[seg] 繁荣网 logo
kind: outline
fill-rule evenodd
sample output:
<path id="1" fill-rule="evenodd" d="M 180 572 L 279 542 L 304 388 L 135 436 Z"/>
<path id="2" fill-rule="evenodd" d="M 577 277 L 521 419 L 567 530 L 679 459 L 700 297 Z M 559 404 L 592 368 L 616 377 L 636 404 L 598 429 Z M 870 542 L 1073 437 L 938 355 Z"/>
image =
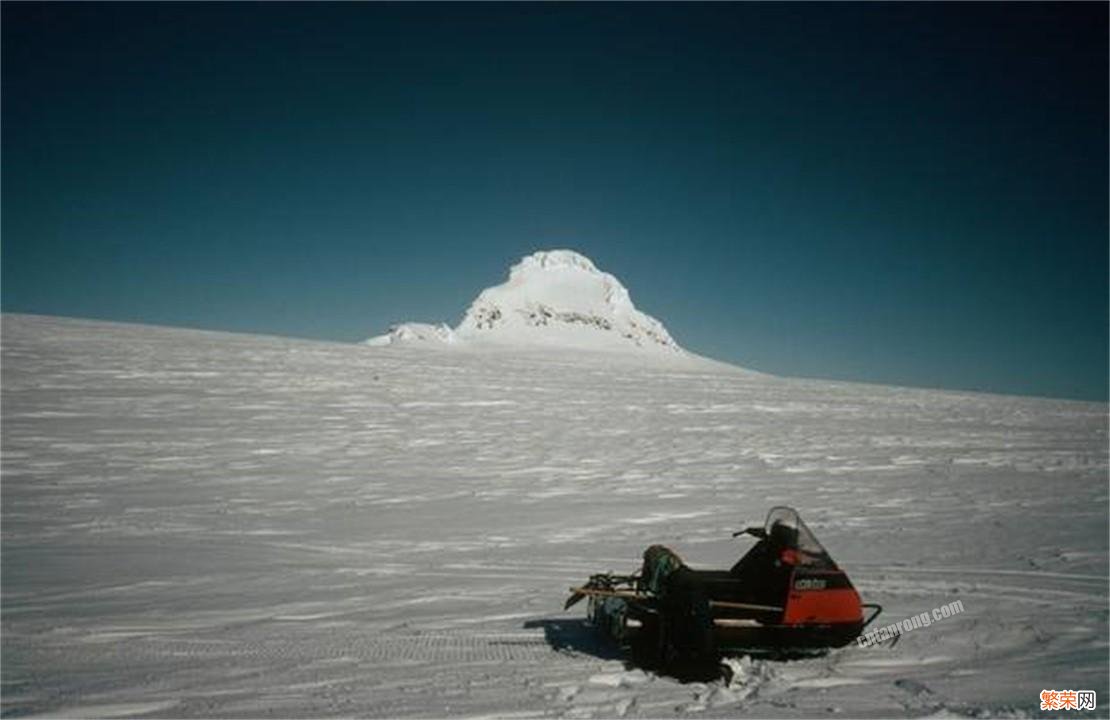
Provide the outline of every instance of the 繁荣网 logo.
<path id="1" fill-rule="evenodd" d="M 1089 690 L 1041 690 L 1040 695 L 1040 710 L 1096 710 L 1096 692 Z"/>

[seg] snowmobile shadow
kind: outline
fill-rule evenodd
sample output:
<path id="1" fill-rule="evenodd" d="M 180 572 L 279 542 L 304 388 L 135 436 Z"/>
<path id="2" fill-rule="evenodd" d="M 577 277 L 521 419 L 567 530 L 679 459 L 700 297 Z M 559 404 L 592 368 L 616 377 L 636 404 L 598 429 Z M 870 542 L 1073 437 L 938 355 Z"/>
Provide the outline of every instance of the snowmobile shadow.
<path id="1" fill-rule="evenodd" d="M 562 652 L 576 652 L 600 659 L 622 661 L 626 670 L 636 669 L 672 678 L 684 683 L 713 681 L 722 678 L 722 666 L 719 662 L 703 663 L 685 663 L 661 668 L 648 650 L 634 643 L 628 648 L 622 648 L 611 639 L 599 633 L 596 627 L 584 619 L 542 619 L 526 621 L 522 627 L 526 629 L 542 628 L 547 642 L 554 650 Z"/>
<path id="2" fill-rule="evenodd" d="M 523 626 L 526 629 L 542 628 L 546 642 L 555 650 L 562 652 L 576 652 L 607 660 L 625 660 L 625 655 L 619 647 L 607 638 L 599 634 L 594 626 L 584 619 L 542 619 L 526 621 Z"/>

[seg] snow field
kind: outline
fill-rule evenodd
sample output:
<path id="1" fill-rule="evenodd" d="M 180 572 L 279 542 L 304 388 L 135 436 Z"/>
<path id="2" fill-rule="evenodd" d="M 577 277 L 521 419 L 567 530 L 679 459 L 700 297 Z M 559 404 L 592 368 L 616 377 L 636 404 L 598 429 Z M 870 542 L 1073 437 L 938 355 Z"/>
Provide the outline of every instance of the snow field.
<path id="1" fill-rule="evenodd" d="M 557 717 L 1038 716 L 1037 695 L 1042 688 L 1091 688 L 1108 701 L 1107 409 L 1105 405 L 772 378 L 708 363 L 652 364 L 602 353 L 473 351 L 452 353 L 394 346 L 379 348 L 5 314 L 2 326 L 2 711 L 5 716 L 54 715 L 157 717 L 363 716 Z M 663 541 L 695 566 L 727 567 L 750 543 L 727 537 L 781 503 L 794 505 L 868 600 L 885 605 L 880 623 L 891 623 L 959 599 L 967 611 L 905 635 L 893 648 L 846 648 L 822 658 L 791 663 L 739 660 L 733 683 L 684 684 L 631 667 L 584 626 L 581 608 L 561 612 L 568 586 L 599 570 L 632 571 L 646 545 Z"/>

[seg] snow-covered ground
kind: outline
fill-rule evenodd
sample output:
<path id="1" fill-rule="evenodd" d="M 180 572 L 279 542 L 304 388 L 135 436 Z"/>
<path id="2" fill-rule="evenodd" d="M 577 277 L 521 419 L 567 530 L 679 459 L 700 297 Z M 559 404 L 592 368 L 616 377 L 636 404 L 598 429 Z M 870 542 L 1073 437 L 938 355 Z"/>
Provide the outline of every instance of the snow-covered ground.
<path id="1" fill-rule="evenodd" d="M 1110 704 L 1108 681 L 1108 470 L 1107 405 L 773 378 L 697 361 L 649 364 L 636 355 L 357 346 L 6 314 L 2 329 L 2 714 L 153 717 L 366 716 L 629 717 L 1038 716 L 1041 689 L 1095 689 L 1103 718 Z M 666 542 L 694 566 L 726 567 L 751 543 L 728 534 L 761 519 L 772 504 L 793 504 L 868 600 L 885 605 L 884 621 L 896 621 L 960 599 L 966 612 L 905 635 L 894 647 L 843 649 L 813 661 L 742 663 L 733 685 L 682 683 L 631 667 L 583 626 L 581 606 L 562 612 L 567 587 L 594 571 L 635 569 L 646 544 Z"/>

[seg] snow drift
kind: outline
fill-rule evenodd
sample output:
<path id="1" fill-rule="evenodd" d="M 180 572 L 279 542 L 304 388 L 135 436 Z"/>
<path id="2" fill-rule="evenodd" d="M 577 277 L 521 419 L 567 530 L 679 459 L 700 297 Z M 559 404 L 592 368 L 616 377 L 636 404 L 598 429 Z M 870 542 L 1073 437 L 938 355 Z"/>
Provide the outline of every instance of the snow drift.
<path id="1" fill-rule="evenodd" d="M 409 322 L 391 327 L 387 334 L 370 338 L 364 343 L 373 346 L 381 346 L 390 345 L 395 343 L 444 344 L 454 343 L 457 339 L 453 330 L 445 324 L 436 325 Z"/>

